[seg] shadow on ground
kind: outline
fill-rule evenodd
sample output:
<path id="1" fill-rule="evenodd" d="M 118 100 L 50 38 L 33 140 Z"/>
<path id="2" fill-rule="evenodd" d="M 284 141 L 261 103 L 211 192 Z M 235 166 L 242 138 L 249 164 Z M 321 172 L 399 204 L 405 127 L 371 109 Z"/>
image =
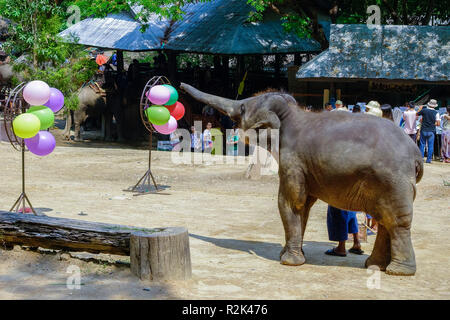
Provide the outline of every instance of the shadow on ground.
<path id="1" fill-rule="evenodd" d="M 364 268 L 364 262 L 369 256 L 365 254 L 361 255 L 348 254 L 347 257 L 338 257 L 325 255 L 324 252 L 333 247 L 333 244 L 329 242 L 305 241 L 303 247 L 306 259 L 306 264 L 324 266 L 340 266 L 356 268 Z M 208 237 L 190 233 L 190 237 L 208 242 L 222 248 L 241 251 L 251 254 L 253 253 L 262 258 L 279 262 L 279 256 L 280 252 L 283 248 L 281 244 L 277 243 L 231 239 Z"/>

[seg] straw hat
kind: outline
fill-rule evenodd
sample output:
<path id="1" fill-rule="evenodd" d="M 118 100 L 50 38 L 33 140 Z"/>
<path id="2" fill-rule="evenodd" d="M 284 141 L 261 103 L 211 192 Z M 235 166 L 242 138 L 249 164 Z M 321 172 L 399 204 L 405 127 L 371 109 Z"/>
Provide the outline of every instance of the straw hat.
<path id="1" fill-rule="evenodd" d="M 437 101 L 435 99 L 431 99 L 428 103 L 427 106 L 432 108 L 436 108 L 438 105 Z"/>
<path id="2" fill-rule="evenodd" d="M 366 113 L 369 114 L 379 117 L 382 117 L 382 111 L 380 107 L 380 104 L 376 101 L 370 101 L 366 106 Z"/>

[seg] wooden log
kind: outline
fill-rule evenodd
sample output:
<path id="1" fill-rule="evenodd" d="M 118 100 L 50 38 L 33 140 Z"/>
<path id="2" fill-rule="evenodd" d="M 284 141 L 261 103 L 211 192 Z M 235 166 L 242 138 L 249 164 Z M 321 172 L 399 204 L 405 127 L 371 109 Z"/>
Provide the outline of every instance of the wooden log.
<path id="1" fill-rule="evenodd" d="M 130 252 L 131 272 L 142 280 L 182 280 L 190 278 L 192 274 L 189 243 L 189 235 L 187 229 L 178 227 L 168 228 L 152 234 L 142 232 L 132 232 L 130 242 Z"/>
<path id="2" fill-rule="evenodd" d="M 129 255 L 130 249 L 129 241 L 131 232 L 136 231 L 155 233 L 155 229 L 149 229 L 127 226 L 61 218 L 42 216 L 37 216 L 26 214 L 19 214 L 0 211 L 0 245 L 10 248 L 11 245 L 19 245 L 69 251 L 81 251 L 93 253 L 104 253 L 122 255 Z"/>

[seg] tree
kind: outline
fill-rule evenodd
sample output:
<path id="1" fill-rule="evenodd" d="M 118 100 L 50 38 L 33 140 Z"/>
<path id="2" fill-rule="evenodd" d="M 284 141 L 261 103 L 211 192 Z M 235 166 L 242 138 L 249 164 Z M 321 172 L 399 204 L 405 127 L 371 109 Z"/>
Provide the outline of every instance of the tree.
<path id="1" fill-rule="evenodd" d="M 17 75 L 13 80 L 13 84 L 18 82 L 19 78 L 25 81 L 40 79 L 57 88 L 65 95 L 65 107 L 72 110 L 78 106 L 77 91 L 82 84 L 92 78 L 97 68 L 96 64 L 88 58 L 87 53 L 83 51 L 83 47 L 63 42 L 56 35 L 65 28 L 66 8 L 69 2 L 60 3 L 53 0 L 0 0 L 0 11 L 3 17 L 8 18 L 10 22 L 7 39 L 3 45 L 4 50 L 13 57 L 13 68 Z M 14 61 L 14 57 L 23 57 L 20 62 Z"/>

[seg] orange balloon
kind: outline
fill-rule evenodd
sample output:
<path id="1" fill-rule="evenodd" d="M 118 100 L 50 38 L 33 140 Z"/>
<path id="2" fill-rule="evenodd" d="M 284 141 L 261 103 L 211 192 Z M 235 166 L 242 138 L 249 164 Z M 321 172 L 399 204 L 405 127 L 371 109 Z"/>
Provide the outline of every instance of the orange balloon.
<path id="1" fill-rule="evenodd" d="M 169 106 L 165 106 L 169 111 L 171 116 L 173 116 L 176 120 L 180 120 L 184 115 L 185 113 L 185 108 L 182 103 L 181 104 L 178 100 L 175 104 Z"/>

